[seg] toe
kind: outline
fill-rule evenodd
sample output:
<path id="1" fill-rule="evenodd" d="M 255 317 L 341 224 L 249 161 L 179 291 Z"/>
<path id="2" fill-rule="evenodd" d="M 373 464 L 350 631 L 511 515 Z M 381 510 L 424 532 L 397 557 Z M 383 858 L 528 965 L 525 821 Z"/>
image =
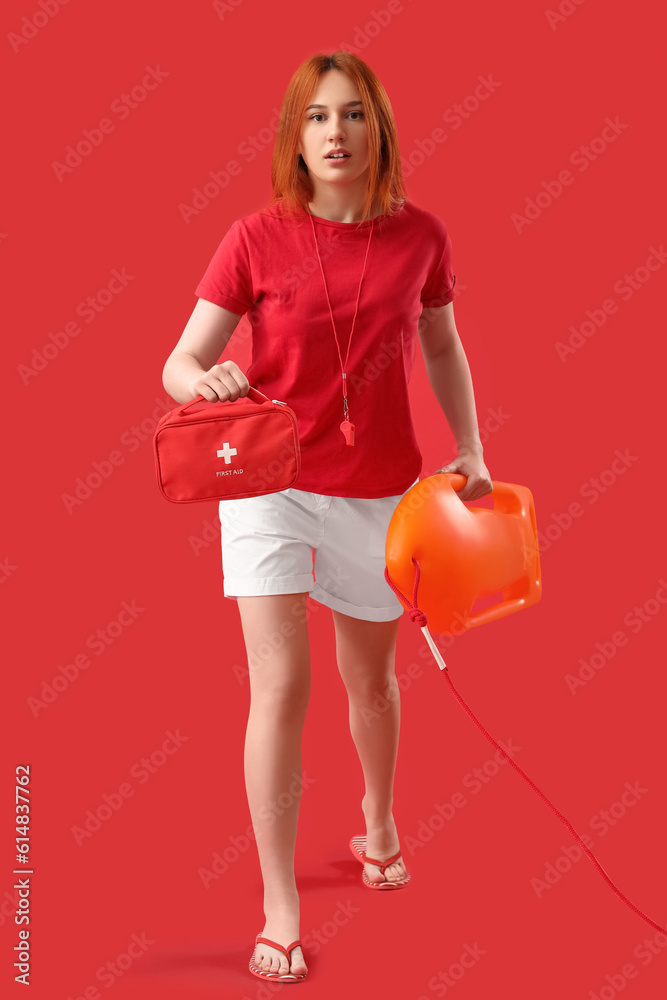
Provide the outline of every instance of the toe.
<path id="1" fill-rule="evenodd" d="M 291 953 L 292 960 L 291 965 L 285 955 L 266 945 L 258 944 L 253 955 L 253 963 L 256 968 L 270 976 L 285 975 L 292 973 L 296 975 L 306 975 L 308 970 L 305 964 L 301 948 L 295 948 Z"/>
<path id="2" fill-rule="evenodd" d="M 407 876 L 407 871 L 401 858 L 399 860 L 388 867 L 385 871 L 388 881 L 403 881 Z"/>
<path id="3" fill-rule="evenodd" d="M 366 874 L 370 881 L 375 882 L 381 882 L 385 880 L 385 876 L 383 876 L 380 870 L 379 866 L 371 865 L 370 863 L 366 863 L 366 867 L 365 868 Z"/>
<path id="4" fill-rule="evenodd" d="M 259 969 L 264 972 L 272 974 L 278 972 L 280 968 L 280 959 L 275 953 L 274 949 L 269 949 L 268 946 L 264 946 L 256 952 L 255 963 Z"/>
<path id="5" fill-rule="evenodd" d="M 298 947 L 292 951 L 292 962 L 289 971 L 298 975 L 305 975 L 308 971 L 303 958 L 302 948 Z"/>

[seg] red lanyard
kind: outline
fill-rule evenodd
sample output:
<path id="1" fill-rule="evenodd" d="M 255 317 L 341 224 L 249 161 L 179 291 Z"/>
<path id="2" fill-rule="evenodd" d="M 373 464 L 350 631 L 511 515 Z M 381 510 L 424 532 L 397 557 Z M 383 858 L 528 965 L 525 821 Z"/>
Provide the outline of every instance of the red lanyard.
<path id="1" fill-rule="evenodd" d="M 313 218 L 308 204 L 308 211 L 312 227 L 316 250 L 319 262 L 330 312 L 334 335 L 341 365 L 343 388 L 344 418 L 340 425 L 347 445 L 354 445 L 355 425 L 349 421 L 349 415 L 347 391 L 347 374 L 344 369 L 328 291 L 318 247 Z M 372 217 L 369 239 L 365 256 L 354 315 L 345 362 L 345 368 L 347 366 L 354 327 L 358 310 L 361 287 L 366 267 L 366 263 L 374 225 L 374 221 Z"/>

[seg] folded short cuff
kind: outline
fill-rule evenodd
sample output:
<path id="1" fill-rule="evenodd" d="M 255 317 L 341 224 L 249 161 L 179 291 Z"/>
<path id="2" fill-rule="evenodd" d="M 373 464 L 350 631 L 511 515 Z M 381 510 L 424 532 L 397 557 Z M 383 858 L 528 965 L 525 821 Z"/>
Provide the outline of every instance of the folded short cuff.
<path id="1" fill-rule="evenodd" d="M 355 618 L 363 620 L 381 622 L 392 621 L 400 618 L 404 610 L 402 605 L 396 606 L 376 608 L 372 607 L 362 607 L 356 606 L 329 594 L 316 582 L 310 593 L 311 598 L 332 609 Z"/>
<path id="2" fill-rule="evenodd" d="M 223 588 L 224 596 L 234 599 L 240 596 L 261 596 L 302 593 L 312 591 L 314 583 L 312 573 L 293 576 L 262 578 L 223 577 Z"/>

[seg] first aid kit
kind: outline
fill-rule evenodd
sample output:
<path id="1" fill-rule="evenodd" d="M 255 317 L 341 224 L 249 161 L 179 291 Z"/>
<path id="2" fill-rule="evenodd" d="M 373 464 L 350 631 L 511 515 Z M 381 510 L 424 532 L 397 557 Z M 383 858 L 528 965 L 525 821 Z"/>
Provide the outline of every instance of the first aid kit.
<path id="1" fill-rule="evenodd" d="M 284 401 L 270 399 L 251 385 L 246 395 L 235 401 L 209 401 L 199 396 L 167 413 L 159 421 L 153 438 L 156 474 L 159 489 L 165 499 L 177 503 L 239 499 L 268 494 L 290 488 L 300 473 L 300 451 L 296 414 Z"/>

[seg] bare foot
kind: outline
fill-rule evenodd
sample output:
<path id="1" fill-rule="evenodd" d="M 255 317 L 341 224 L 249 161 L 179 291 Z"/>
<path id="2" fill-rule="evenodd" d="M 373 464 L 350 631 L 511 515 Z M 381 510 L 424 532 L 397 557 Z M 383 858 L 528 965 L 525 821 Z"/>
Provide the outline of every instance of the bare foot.
<path id="1" fill-rule="evenodd" d="M 400 845 L 395 823 L 392 815 L 389 820 L 379 823 L 366 818 L 366 852 L 367 856 L 381 860 L 389 858 L 399 850 Z M 368 879 L 372 882 L 377 883 L 388 881 L 392 882 L 404 880 L 409 875 L 401 857 L 397 861 L 385 868 L 383 876 L 379 866 L 367 862 L 364 866 L 364 870 Z"/>
<path id="2" fill-rule="evenodd" d="M 253 955 L 254 964 L 261 970 L 268 973 L 281 975 L 291 973 L 305 975 L 308 971 L 300 945 L 296 947 L 290 952 L 291 966 L 283 952 L 259 941 L 255 947 Z M 300 938 L 299 927 L 299 905 L 298 898 L 295 905 L 286 904 L 277 909 L 272 909 L 261 932 L 261 936 L 277 942 L 286 947 L 294 941 Z"/>

